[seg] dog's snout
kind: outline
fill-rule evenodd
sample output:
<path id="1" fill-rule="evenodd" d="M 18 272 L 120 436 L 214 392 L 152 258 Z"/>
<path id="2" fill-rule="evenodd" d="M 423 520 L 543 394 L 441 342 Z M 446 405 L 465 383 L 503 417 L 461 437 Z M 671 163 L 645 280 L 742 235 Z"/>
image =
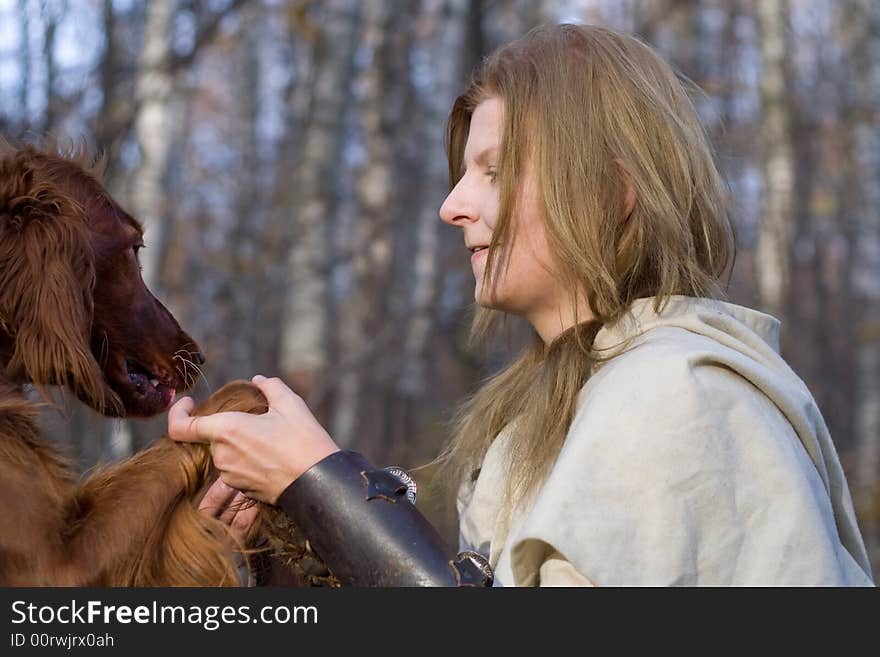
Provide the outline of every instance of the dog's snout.
<path id="1" fill-rule="evenodd" d="M 192 354 L 193 357 L 197 364 L 201 365 L 206 362 L 206 358 L 204 354 L 199 350 Z"/>

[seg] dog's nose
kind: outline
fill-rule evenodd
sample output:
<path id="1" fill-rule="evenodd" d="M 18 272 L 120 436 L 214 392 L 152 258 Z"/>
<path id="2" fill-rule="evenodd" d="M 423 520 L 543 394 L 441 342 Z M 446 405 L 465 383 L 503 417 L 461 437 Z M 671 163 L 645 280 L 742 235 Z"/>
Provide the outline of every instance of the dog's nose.
<path id="1" fill-rule="evenodd" d="M 192 354 L 197 364 L 201 365 L 205 363 L 206 359 L 204 355 L 201 351 L 196 351 L 196 352 Z"/>

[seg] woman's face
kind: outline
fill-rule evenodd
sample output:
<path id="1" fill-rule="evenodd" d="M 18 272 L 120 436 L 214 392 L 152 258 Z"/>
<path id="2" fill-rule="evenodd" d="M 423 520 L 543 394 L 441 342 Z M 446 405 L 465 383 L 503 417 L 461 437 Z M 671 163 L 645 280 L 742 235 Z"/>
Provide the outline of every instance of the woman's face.
<path id="1" fill-rule="evenodd" d="M 475 278 L 475 300 L 479 305 L 523 316 L 532 324 L 546 341 L 545 333 L 559 323 L 560 303 L 565 303 L 566 296 L 553 273 L 553 261 L 549 253 L 539 199 L 538 184 L 532 163 L 527 159 L 515 201 L 512 219 L 515 238 L 508 254 L 508 266 L 500 268 L 494 289 L 484 280 L 487 251 L 498 216 L 500 198 L 496 175 L 502 135 L 503 103 L 501 99 L 492 97 L 479 104 L 472 115 L 464 156 L 465 173 L 447 197 L 440 210 L 440 217 L 444 222 L 462 228 L 465 245 L 472 253 L 471 262 Z M 505 243 L 497 248 L 509 248 Z"/>

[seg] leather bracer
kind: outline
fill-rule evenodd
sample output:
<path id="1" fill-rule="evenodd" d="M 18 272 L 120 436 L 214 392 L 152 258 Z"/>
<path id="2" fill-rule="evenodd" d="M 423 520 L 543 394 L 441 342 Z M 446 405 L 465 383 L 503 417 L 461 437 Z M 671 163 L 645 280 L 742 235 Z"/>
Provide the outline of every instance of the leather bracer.
<path id="1" fill-rule="evenodd" d="M 492 586 L 492 571 L 484 557 L 472 552 L 454 553 L 448 549 L 436 530 L 407 497 L 409 490 L 405 480 L 389 471 L 374 469 L 359 453 L 339 451 L 323 459 L 295 480 L 279 497 L 278 504 L 288 515 L 316 553 L 342 585 L 394 587 L 421 586 Z"/>

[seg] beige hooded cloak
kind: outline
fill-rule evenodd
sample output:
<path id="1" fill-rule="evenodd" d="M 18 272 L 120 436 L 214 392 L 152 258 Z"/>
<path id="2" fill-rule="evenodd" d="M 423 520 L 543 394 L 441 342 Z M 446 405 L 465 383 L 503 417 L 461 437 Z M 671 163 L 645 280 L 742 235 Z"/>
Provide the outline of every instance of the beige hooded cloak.
<path id="1" fill-rule="evenodd" d="M 458 499 L 462 547 L 486 554 L 495 570 L 497 585 L 872 585 L 871 572 L 844 474 L 822 416 L 806 386 L 778 354 L 779 321 L 767 315 L 725 302 L 674 296 L 658 316 L 650 299 L 638 300 L 624 319 L 601 329 L 594 345 L 607 360 L 601 363 L 581 391 L 577 411 L 557 461 L 539 491 L 510 515 L 502 508 L 507 433 L 502 432 L 489 449 L 475 481 L 464 484 Z"/>

